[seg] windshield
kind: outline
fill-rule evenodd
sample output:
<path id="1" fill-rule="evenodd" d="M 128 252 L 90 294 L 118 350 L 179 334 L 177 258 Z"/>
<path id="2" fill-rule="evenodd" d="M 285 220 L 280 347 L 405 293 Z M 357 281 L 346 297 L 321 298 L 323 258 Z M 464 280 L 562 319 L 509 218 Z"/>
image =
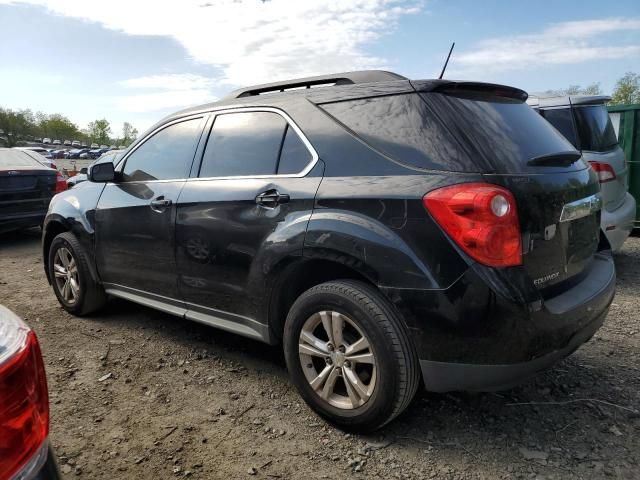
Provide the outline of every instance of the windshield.
<path id="1" fill-rule="evenodd" d="M 576 122 L 582 150 L 592 151 L 596 151 L 600 152 L 610 150 L 616 146 L 618 142 L 614 129 L 606 108 L 604 105 L 594 105 L 590 106 L 582 106 L 574 107 Z"/>

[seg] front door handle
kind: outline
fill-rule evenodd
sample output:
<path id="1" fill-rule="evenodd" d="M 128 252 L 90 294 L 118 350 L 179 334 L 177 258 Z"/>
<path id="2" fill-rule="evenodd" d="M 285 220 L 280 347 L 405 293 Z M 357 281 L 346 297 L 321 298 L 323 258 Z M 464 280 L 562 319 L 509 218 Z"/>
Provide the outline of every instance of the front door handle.
<path id="1" fill-rule="evenodd" d="M 290 201 L 290 196 L 287 194 L 282 194 L 275 190 L 269 190 L 256 196 L 255 200 L 256 204 L 270 208 L 274 208 L 279 205 Z"/>
<path id="2" fill-rule="evenodd" d="M 169 199 L 165 199 L 164 196 L 160 196 L 150 201 L 150 208 L 157 213 L 161 213 L 165 211 L 167 207 L 171 206 L 173 202 Z"/>

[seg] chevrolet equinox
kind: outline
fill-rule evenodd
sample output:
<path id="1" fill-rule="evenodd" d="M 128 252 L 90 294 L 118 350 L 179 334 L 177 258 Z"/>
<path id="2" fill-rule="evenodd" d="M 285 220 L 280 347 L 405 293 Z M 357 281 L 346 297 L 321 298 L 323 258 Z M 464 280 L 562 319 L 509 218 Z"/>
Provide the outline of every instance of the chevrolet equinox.
<path id="1" fill-rule="evenodd" d="M 310 408 L 343 428 L 364 431 L 381 427 L 407 408 L 420 384 L 432 391 L 505 389 L 570 354 L 593 335 L 602 324 L 614 295 L 615 271 L 609 244 L 600 229 L 601 200 L 597 175 L 563 136 L 526 104 L 527 94 L 517 88 L 483 83 L 441 80 L 412 81 L 391 72 L 361 71 L 302 79 L 243 88 L 214 103 L 184 110 L 165 118 L 144 134 L 114 163 L 96 163 L 89 172 L 89 181 L 53 197 L 43 230 L 43 253 L 47 276 L 61 305 L 74 315 L 85 315 L 101 307 L 109 296 L 124 298 L 168 313 L 272 344 L 282 344 L 291 379 Z"/>

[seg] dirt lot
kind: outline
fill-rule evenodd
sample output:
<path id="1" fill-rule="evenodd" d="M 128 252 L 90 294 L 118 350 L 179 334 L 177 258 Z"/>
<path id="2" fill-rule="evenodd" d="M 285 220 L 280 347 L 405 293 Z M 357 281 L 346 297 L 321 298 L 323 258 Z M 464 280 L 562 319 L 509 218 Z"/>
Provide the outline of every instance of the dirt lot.
<path id="1" fill-rule="evenodd" d="M 51 439 L 66 478 L 115 478 L 162 479 L 186 476 L 194 478 L 449 478 L 453 479 L 480 478 L 640 478 L 640 238 L 631 238 L 617 258 L 619 291 L 603 328 L 590 343 L 550 371 L 509 392 L 482 394 L 420 394 L 405 414 L 374 436 L 350 436 L 324 423 L 303 404 L 288 380 L 281 350 L 122 301 L 112 300 L 105 311 L 85 319 L 74 318 L 60 308 L 43 274 L 38 230 L 0 236 L 0 302 L 17 312 L 35 328 L 42 344 L 48 373 L 52 413 Z"/>

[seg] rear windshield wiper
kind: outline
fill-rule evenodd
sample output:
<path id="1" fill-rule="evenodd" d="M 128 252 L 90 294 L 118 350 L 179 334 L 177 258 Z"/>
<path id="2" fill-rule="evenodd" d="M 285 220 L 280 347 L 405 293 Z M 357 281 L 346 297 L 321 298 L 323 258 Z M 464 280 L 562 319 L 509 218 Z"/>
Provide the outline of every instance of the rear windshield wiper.
<path id="1" fill-rule="evenodd" d="M 564 151 L 535 157 L 528 161 L 526 165 L 533 166 L 569 166 L 581 158 L 581 153 L 577 151 Z"/>

